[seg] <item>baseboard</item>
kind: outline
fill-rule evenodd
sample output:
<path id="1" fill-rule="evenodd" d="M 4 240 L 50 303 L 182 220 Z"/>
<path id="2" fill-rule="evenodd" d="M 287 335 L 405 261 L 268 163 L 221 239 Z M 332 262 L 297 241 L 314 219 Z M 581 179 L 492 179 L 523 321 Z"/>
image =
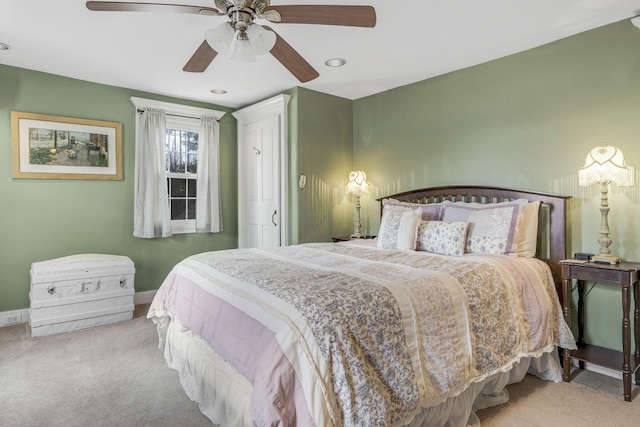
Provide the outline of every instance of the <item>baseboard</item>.
<path id="1" fill-rule="evenodd" d="M 19 309 L 15 310 L 0 312 L 0 327 L 15 325 L 15 324 L 28 323 L 29 321 L 29 309 Z"/>
<path id="2" fill-rule="evenodd" d="M 622 372 L 616 370 L 601 366 L 586 362 L 585 363 L 585 370 L 593 372 L 614 378 L 622 380 Z M 579 361 L 575 359 L 572 359 L 572 366 L 577 368 L 579 365 Z"/>
<path id="3" fill-rule="evenodd" d="M 0 327 L 9 326 L 29 322 L 29 308 L 0 312 Z M 134 305 L 151 303 L 157 291 L 155 289 L 150 291 L 136 292 L 134 295 Z"/>
<path id="4" fill-rule="evenodd" d="M 158 290 L 150 290 L 152 291 L 148 291 L 136 292 L 134 296 L 134 305 L 144 304 L 151 303 L 157 291 Z"/>

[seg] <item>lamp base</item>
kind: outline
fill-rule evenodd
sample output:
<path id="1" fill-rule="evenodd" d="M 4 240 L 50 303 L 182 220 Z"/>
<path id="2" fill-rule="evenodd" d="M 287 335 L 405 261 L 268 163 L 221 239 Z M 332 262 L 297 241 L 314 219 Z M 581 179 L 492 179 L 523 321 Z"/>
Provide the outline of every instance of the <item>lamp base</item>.
<path id="1" fill-rule="evenodd" d="M 610 264 L 617 264 L 621 262 L 620 258 L 617 257 L 611 254 L 598 254 L 591 257 L 591 262 L 597 263 Z"/>

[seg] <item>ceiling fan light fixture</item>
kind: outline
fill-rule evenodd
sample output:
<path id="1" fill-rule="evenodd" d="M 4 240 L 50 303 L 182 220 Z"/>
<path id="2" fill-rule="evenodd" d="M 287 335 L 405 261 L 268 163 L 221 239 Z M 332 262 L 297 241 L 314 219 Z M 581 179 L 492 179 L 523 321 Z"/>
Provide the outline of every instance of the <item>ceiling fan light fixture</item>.
<path id="1" fill-rule="evenodd" d="M 280 22 L 282 19 L 280 14 L 277 10 L 273 9 L 270 9 L 258 16 L 260 19 L 264 19 L 269 21 L 272 22 Z"/>
<path id="2" fill-rule="evenodd" d="M 163 12 L 218 16 L 227 16 L 229 21 L 206 31 L 206 40 L 200 43 L 183 68 L 184 72 L 203 73 L 219 54 L 230 54 L 231 60 L 250 62 L 256 62 L 255 55 L 270 54 L 301 82 L 305 83 L 319 77 L 318 71 L 283 38 L 274 30 L 269 27 L 257 24 L 253 21 L 262 20 L 287 24 L 305 24 L 371 28 L 376 26 L 376 14 L 374 6 L 344 5 L 340 4 L 326 5 L 293 4 L 277 6 L 270 6 L 271 0 L 207 0 L 214 2 L 216 7 L 163 3 L 142 3 L 135 1 L 120 1 L 93 0 L 85 2 L 87 9 L 93 11 L 116 12 Z M 336 58 L 327 61 L 326 66 L 339 67 L 345 65 L 345 60 Z M 10 46 L 0 44 L 0 49 L 6 49 Z"/>
<path id="3" fill-rule="evenodd" d="M 254 62 L 256 61 L 252 47 L 248 37 L 246 31 L 242 30 L 237 32 L 236 39 L 231 50 L 231 60 L 242 62 Z"/>
<path id="4" fill-rule="evenodd" d="M 224 22 L 216 27 L 205 32 L 205 39 L 212 49 L 221 54 L 229 54 L 230 46 L 234 38 L 235 32 L 232 26 L 228 22 Z"/>
<path id="5" fill-rule="evenodd" d="M 269 53 L 276 43 L 276 34 L 257 24 L 250 24 L 247 30 L 247 35 L 250 41 L 251 46 L 255 55 L 263 55 Z"/>

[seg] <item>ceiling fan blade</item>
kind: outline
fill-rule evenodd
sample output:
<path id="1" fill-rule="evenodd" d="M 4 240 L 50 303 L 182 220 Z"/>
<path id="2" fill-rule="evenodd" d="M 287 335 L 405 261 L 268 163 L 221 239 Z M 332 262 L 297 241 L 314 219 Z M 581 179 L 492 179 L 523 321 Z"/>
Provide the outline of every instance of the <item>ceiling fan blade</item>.
<path id="1" fill-rule="evenodd" d="M 183 68 L 183 71 L 188 72 L 204 72 L 208 67 L 215 57 L 217 56 L 218 52 L 211 48 L 205 39 L 188 61 Z"/>
<path id="2" fill-rule="evenodd" d="M 264 26 L 262 27 L 275 33 L 276 37 L 276 42 L 270 53 L 286 68 L 302 83 L 310 81 L 318 77 L 319 73 L 290 45 L 270 27 Z"/>
<path id="3" fill-rule="evenodd" d="M 280 6 L 268 6 L 263 14 L 270 10 L 274 10 L 278 11 L 281 17 L 280 23 L 318 24 L 363 27 L 374 27 L 376 23 L 376 16 L 375 9 L 371 6 L 335 5 L 284 5 Z"/>
<path id="4" fill-rule="evenodd" d="M 136 12 L 158 12 L 181 13 L 185 13 L 205 15 L 226 16 L 217 9 L 203 6 L 179 5 L 175 4 L 153 3 L 124 2 L 94 1 L 87 1 L 86 6 L 89 10 L 96 11 L 113 11 Z"/>

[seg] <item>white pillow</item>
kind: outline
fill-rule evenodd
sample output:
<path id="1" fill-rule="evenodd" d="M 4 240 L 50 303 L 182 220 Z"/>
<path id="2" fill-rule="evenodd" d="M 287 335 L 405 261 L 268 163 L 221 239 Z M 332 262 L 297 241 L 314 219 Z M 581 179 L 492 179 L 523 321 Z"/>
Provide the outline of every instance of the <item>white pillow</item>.
<path id="1" fill-rule="evenodd" d="M 437 203 L 423 204 L 406 202 L 400 201 L 396 199 L 391 198 L 387 198 L 382 200 L 383 207 L 397 206 L 414 209 L 420 209 L 422 221 L 437 221 L 441 219 L 441 211 L 442 207 L 441 203 Z"/>
<path id="2" fill-rule="evenodd" d="M 420 221 L 421 209 L 412 209 L 397 207 L 390 207 L 384 206 L 383 211 L 380 228 L 377 240 L 377 247 L 385 249 L 397 249 L 402 250 L 409 249 L 414 250 L 416 245 L 417 232 Z"/>
<path id="3" fill-rule="evenodd" d="M 528 203 L 524 198 L 512 201 L 497 203 L 479 204 L 481 203 L 443 202 L 443 221 L 466 221 L 470 223 L 465 251 L 471 253 L 502 254 L 516 256 L 518 249 L 518 234 L 524 210 Z"/>
<path id="4" fill-rule="evenodd" d="M 445 222 L 447 221 L 422 221 L 418 229 L 417 250 L 439 254 L 453 256 L 464 256 L 467 233 L 469 223 L 465 221 Z"/>
<path id="5" fill-rule="evenodd" d="M 537 242 L 538 220 L 539 209 L 541 202 L 537 201 L 528 204 L 524 210 L 523 216 L 518 235 L 518 250 L 517 255 L 520 257 L 534 257 L 536 253 Z"/>

